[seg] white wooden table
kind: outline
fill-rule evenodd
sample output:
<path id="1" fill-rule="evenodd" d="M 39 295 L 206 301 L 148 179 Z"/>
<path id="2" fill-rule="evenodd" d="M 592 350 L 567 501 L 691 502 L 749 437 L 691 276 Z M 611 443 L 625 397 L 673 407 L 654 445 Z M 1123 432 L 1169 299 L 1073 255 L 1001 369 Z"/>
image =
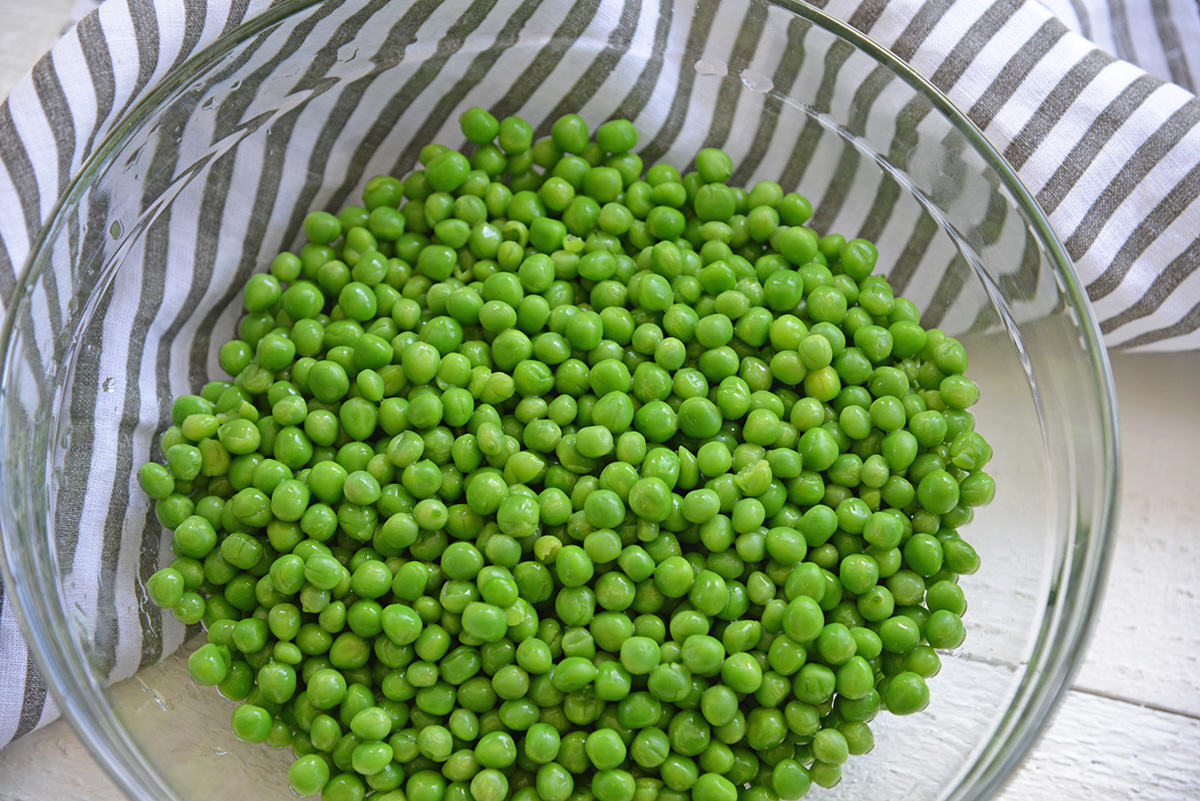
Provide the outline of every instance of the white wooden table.
<path id="1" fill-rule="evenodd" d="M 1136 798 L 1151 801 L 1200 800 L 1200 550 L 1200 353 L 1160 355 L 1118 354 L 1113 359 L 1120 412 L 1124 473 L 1118 540 L 1106 598 L 1085 661 L 1051 725 L 999 798 L 1003 801 L 1113 801 Z M 41 801 L 46 798 L 94 801 L 124 801 L 125 797 L 109 780 L 65 722 L 60 720 L 0 751 L 0 801 Z M 0 0 L 0 98 L 52 44 L 68 19 L 75 0 Z"/>

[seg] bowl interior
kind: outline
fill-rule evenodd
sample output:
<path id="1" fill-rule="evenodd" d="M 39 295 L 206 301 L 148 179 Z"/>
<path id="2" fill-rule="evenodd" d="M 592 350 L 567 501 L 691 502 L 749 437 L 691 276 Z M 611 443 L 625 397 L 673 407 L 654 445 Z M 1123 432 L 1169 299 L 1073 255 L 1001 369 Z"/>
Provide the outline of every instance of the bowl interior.
<path id="1" fill-rule="evenodd" d="M 463 144 L 457 116 L 473 104 L 530 119 L 540 137 L 559 114 L 577 110 L 592 125 L 617 116 L 635 121 L 646 165 L 664 160 L 684 169 L 700 147 L 722 147 L 733 157 L 737 186 L 769 178 L 808 196 L 816 210 L 813 228 L 877 241 L 881 268 L 932 324 L 964 340 L 981 393 L 976 426 L 995 446 L 996 498 L 962 532 L 983 557 L 982 571 L 962 581 L 970 603 L 967 643 L 945 657 L 925 715 L 877 718 L 875 751 L 851 762 L 835 795 L 844 799 L 985 797 L 1030 744 L 1072 666 L 1103 569 L 1115 475 L 1111 391 L 1093 323 L 1046 224 L 982 137 L 894 60 L 812 10 L 752 0 L 697 4 L 356 2 L 285 5 L 189 64 L 131 117 L 69 193 L 35 255 L 23 295 L 13 311 L 2 385 L 6 556 L 34 648 L 60 701 L 114 775 L 138 798 L 215 799 L 253 786 L 258 799 L 293 798 L 281 777 L 291 754 L 239 744 L 227 730 L 231 704 L 189 682 L 178 650 L 192 634 L 144 596 L 144 579 L 169 560 L 169 539 L 136 484 L 136 468 L 153 456 L 173 398 L 220 374 L 216 349 L 236 331 L 241 285 L 281 250 L 297 246 L 301 219 L 310 210 L 351 204 L 372 174 L 406 174 L 424 143 Z"/>

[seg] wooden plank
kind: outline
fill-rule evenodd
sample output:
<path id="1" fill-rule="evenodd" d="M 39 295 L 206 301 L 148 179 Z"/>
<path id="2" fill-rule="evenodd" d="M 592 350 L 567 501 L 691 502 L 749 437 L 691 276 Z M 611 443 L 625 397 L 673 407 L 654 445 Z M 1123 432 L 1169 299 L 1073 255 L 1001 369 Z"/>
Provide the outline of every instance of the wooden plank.
<path id="1" fill-rule="evenodd" d="M 998 796 L 996 801 L 1061 801 L 1065 799 L 1138 799 L 1142 801 L 1178 801 L 1200 798 L 1200 720 L 1071 690 L 1030 757 Z"/>
<path id="2" fill-rule="evenodd" d="M 1120 418 L 1124 473 L 1117 542 L 1107 591 L 1087 655 L 1074 684 L 1082 689 L 1200 717 L 1200 602 L 1195 577 L 1200 574 L 1200 495 L 1196 483 L 1196 454 L 1200 453 L 1200 420 L 1195 403 L 1200 394 L 1200 353 L 1178 354 L 1119 354 L 1112 356 Z"/>
<path id="3" fill-rule="evenodd" d="M 0 29 L 0 99 L 7 97 L 15 84 L 27 73 L 33 65 L 57 40 L 64 27 L 70 19 L 76 0 L 40 0 L 35 3 L 4 3 L 5 23 Z"/>
<path id="4" fill-rule="evenodd" d="M 90 801 L 127 801 L 91 756 L 65 721 L 60 719 L 14 742 L 0 752 L 0 801 L 39 801 L 46 798 L 83 799 Z"/>

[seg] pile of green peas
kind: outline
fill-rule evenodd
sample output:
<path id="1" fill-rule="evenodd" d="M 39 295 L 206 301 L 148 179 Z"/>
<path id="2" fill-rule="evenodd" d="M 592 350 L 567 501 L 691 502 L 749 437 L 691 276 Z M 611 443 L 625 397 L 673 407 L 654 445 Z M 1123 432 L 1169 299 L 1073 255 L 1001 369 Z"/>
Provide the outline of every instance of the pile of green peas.
<path id="1" fill-rule="evenodd" d="M 230 726 L 240 740 L 294 750 L 288 781 L 297 794 L 347 801 L 789 801 L 838 782 L 846 759 L 873 748 L 869 724 L 882 709 L 901 716 L 925 709 L 941 650 L 961 645 L 966 602 L 957 577 L 978 570 L 978 555 L 957 532 L 994 493 L 987 445 L 968 410 L 978 397 L 960 341 L 920 324 L 918 310 L 874 271 L 878 253 L 871 242 L 812 232 L 809 201 L 766 180 L 746 190 L 728 186 L 733 164 L 719 149 L 700 150 L 688 174 L 662 163 L 644 170 L 629 121 L 607 121 L 591 135 L 583 118 L 568 113 L 537 143 L 528 122 L 472 108 L 461 116 L 466 152 L 430 144 L 406 179 L 380 176 L 367 183 L 361 205 L 307 215 L 300 251 L 282 253 L 245 285 L 239 337 L 219 348 L 219 364 L 232 377 L 174 401 L 158 462 L 142 466 L 138 479 L 172 538 L 173 561 L 148 580 L 148 597 L 186 624 L 204 622 L 208 640 L 187 659 L 191 677 L 236 702 Z"/>

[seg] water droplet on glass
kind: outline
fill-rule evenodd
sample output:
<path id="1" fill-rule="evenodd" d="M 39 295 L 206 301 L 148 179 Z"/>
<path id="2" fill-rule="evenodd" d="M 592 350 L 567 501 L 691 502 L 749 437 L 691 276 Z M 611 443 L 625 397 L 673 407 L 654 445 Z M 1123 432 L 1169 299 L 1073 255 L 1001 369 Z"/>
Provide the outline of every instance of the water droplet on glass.
<path id="1" fill-rule="evenodd" d="M 123 229 L 119 221 L 115 221 L 110 225 L 109 232 L 114 240 L 118 239 L 123 233 Z"/>
<path id="2" fill-rule="evenodd" d="M 773 82 L 771 78 L 764 74 L 756 71 L 747 69 L 741 72 L 741 79 L 746 88 L 753 92 L 760 93 L 767 93 L 773 89 Z"/>
<path id="3" fill-rule="evenodd" d="M 107 377 L 102 384 L 102 391 L 107 393 L 113 391 L 112 387 L 113 379 L 112 377 Z"/>
<path id="4" fill-rule="evenodd" d="M 170 711 L 171 707 L 157 691 L 151 690 L 151 696 L 158 707 L 164 711 Z"/>
<path id="5" fill-rule="evenodd" d="M 706 59 L 702 59 L 695 62 L 694 69 L 697 74 L 704 76 L 723 76 L 727 74 L 727 66 L 724 62 Z"/>

